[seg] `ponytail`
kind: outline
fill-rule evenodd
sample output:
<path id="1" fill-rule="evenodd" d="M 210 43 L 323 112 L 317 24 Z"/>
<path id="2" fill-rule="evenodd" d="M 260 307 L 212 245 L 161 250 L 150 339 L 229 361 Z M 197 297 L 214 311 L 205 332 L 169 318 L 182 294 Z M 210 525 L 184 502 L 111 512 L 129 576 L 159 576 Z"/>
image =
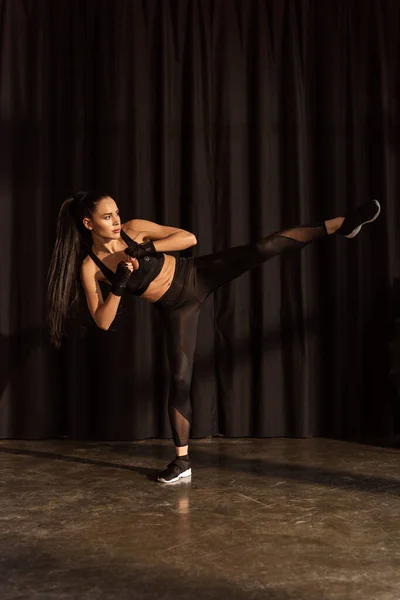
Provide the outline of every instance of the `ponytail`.
<path id="1" fill-rule="evenodd" d="M 92 243 L 91 233 L 83 224 L 83 217 L 90 218 L 94 211 L 97 202 L 109 194 L 94 192 L 80 192 L 73 197 L 66 199 L 61 206 L 57 221 L 55 244 L 49 267 L 47 279 L 48 280 L 47 299 L 48 314 L 47 318 L 50 330 L 50 340 L 59 349 L 64 333 L 65 321 L 71 309 L 79 301 L 80 283 L 80 266 Z"/>

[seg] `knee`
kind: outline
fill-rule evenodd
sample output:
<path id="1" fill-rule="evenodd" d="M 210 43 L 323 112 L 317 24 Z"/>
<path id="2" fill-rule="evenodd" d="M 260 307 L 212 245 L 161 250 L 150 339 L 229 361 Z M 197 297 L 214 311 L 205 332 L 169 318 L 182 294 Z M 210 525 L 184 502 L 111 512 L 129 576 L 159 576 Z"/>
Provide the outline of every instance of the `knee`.
<path id="1" fill-rule="evenodd" d="M 179 373 L 175 373 L 177 374 L 172 374 L 170 381 L 171 387 L 175 389 L 184 391 L 189 389 L 190 387 L 190 376 Z"/>
<path id="2" fill-rule="evenodd" d="M 272 257 L 279 253 L 279 248 L 276 239 L 271 236 L 260 240 L 256 244 L 258 250 L 263 257 L 266 258 Z"/>
<path id="3" fill-rule="evenodd" d="M 283 253 L 291 248 L 303 245 L 302 243 L 296 240 L 283 235 L 278 235 L 274 234 L 258 241 L 256 245 L 260 253 L 264 259 L 268 259 Z"/>

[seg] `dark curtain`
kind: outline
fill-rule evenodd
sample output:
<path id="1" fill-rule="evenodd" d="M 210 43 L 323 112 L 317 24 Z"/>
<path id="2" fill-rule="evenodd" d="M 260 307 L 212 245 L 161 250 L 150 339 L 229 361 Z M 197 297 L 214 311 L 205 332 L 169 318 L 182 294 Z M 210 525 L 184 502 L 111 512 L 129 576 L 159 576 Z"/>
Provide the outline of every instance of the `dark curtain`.
<path id="1" fill-rule="evenodd" d="M 56 218 L 63 199 L 78 189 L 99 188 L 108 191 L 118 203 L 124 219 L 143 218 L 194 231 L 199 244 L 183 254 L 199 255 L 252 241 L 282 228 L 342 215 L 366 199 L 377 198 L 382 202 L 382 217 L 353 241 L 332 236 L 293 254 L 272 260 L 218 291 L 206 301 L 200 321 L 192 390 L 194 438 L 221 433 L 227 436 L 392 436 L 397 400 L 390 385 L 389 362 L 392 282 L 400 276 L 399 233 L 399 46 L 400 2 L 385 0 L 0 0 L 1 88 L 1 361 L 0 437 L 39 438 L 65 435 L 75 438 L 121 440 L 171 436 L 167 416 L 168 376 L 162 327 L 154 308 L 141 299 L 124 297 L 122 313 L 107 333 L 91 326 L 84 298 L 68 325 L 68 336 L 59 352 L 50 346 L 45 322 L 46 275 L 55 239 Z"/>

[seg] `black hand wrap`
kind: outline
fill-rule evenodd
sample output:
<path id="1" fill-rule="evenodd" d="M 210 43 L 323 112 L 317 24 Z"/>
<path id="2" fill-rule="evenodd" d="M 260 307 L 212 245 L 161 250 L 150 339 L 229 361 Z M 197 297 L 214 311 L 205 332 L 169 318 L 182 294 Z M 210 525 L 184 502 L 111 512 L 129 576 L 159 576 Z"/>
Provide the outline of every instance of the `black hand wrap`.
<path id="1" fill-rule="evenodd" d="M 153 242 L 150 240 L 146 242 L 141 244 L 133 244 L 125 249 L 125 253 L 129 256 L 133 258 L 140 259 L 146 256 L 152 256 L 156 254 L 158 250 L 156 250 Z"/>
<path id="2" fill-rule="evenodd" d="M 123 293 L 132 272 L 124 261 L 118 263 L 116 272 L 114 276 L 111 288 L 111 293 L 117 296 L 122 296 Z"/>

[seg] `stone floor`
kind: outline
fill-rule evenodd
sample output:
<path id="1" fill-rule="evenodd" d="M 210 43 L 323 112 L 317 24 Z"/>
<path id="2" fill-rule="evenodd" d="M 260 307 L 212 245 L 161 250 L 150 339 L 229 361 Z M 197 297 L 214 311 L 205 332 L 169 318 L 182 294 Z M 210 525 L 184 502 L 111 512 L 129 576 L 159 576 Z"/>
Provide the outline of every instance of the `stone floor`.
<path id="1" fill-rule="evenodd" d="M 0 600 L 73 599 L 197 600 L 205 598 L 219 600 L 400 600 L 400 450 L 322 439 L 251 439 L 229 440 L 215 438 L 191 442 L 192 478 L 169 486 L 155 482 L 157 473 L 171 458 L 172 442 L 156 440 L 121 443 L 50 441 L 0 441 Z"/>

